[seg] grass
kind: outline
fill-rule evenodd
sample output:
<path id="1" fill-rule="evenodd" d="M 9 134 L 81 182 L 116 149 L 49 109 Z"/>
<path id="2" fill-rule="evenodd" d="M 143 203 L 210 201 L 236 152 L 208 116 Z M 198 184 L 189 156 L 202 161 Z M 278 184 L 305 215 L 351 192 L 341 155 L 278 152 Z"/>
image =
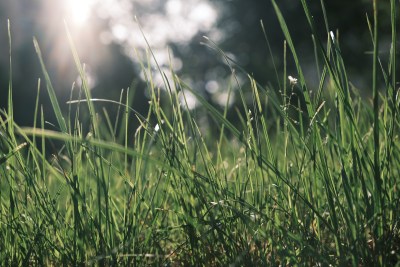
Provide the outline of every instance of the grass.
<path id="1" fill-rule="evenodd" d="M 371 77 L 372 99 L 362 98 L 350 84 L 337 35 L 331 32 L 325 15 L 326 36 L 319 36 L 306 2 L 301 0 L 311 31 L 320 82 L 317 89 L 308 86 L 287 25 L 278 5 L 272 0 L 285 39 L 283 57 L 284 69 L 275 71 L 280 90 L 260 85 L 248 74 L 249 86 L 242 87 L 236 79 L 236 71 L 243 71 L 210 40 L 206 43 L 220 54 L 232 72 L 232 83 L 226 87 L 239 92 L 242 109 L 237 111 L 239 122 L 227 120 L 228 105 L 221 111 L 213 106 L 171 71 L 171 80 L 163 73 L 165 90 L 156 87 L 152 80 L 152 62 L 156 62 L 149 46 L 148 57 L 141 63 L 150 97 L 150 106 L 147 114 L 138 114 L 130 105 L 132 91 L 123 91 L 118 101 L 91 98 L 87 85 L 84 70 L 67 28 L 72 53 L 83 82 L 79 92 L 80 99 L 70 99 L 68 112 L 62 113 L 36 39 L 34 43 L 42 68 L 45 82 L 57 120 L 52 130 L 46 129 L 45 116 L 38 100 L 41 84 L 39 80 L 33 128 L 21 128 L 13 121 L 12 72 L 10 76 L 8 108 L 0 113 L 0 233 L 0 261 L 6 265 L 65 265 L 244 266 L 295 265 L 318 266 L 400 266 L 400 192 L 399 91 L 397 82 L 397 1 L 391 0 L 392 30 L 392 45 L 389 58 L 383 60 L 378 53 L 379 42 L 377 1 L 373 1 L 374 13 L 372 21 L 368 20 L 372 39 Z M 296 80 L 287 81 L 287 58 L 293 58 L 297 69 Z M 118 110 L 116 117 L 111 119 L 107 110 L 98 110 L 101 102 L 114 103 Z M 195 110 L 188 110 L 185 95 L 194 94 L 200 104 Z M 47 153 L 49 141 L 61 143 L 60 149 L 54 154 Z M 214 119 L 208 127 L 202 126 L 203 113 Z M 127 130 L 134 121 L 140 125 L 134 134 Z M 327 13 L 321 0 L 321 11 Z M 383 79 L 383 87 L 377 82 Z"/>

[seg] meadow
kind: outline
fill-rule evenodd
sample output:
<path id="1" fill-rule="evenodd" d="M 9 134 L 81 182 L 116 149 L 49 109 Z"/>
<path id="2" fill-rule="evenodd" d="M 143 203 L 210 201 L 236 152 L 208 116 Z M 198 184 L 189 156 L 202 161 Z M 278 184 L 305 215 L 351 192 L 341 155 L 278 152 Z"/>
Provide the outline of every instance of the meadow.
<path id="1" fill-rule="evenodd" d="M 151 43 L 141 67 L 145 75 L 149 99 L 148 114 L 139 114 L 131 105 L 133 89 L 122 90 L 120 100 L 92 99 L 85 75 L 85 70 L 67 30 L 71 51 L 82 80 L 82 86 L 74 86 L 80 98 L 70 98 L 67 111 L 62 111 L 43 59 L 38 40 L 34 43 L 45 79 L 39 80 L 33 128 L 20 127 L 13 119 L 12 52 L 10 48 L 10 75 L 8 108 L 0 111 L 0 260 L 4 265 L 75 266 L 88 265 L 119 266 L 400 266 L 400 144 L 399 140 L 400 114 L 398 54 L 396 47 L 399 1 L 391 0 L 391 49 L 386 59 L 379 54 L 378 1 L 373 1 L 373 12 L 368 18 L 371 40 L 371 65 L 365 77 L 370 83 L 371 96 L 365 97 L 352 85 L 345 66 L 346 59 L 342 58 L 339 35 L 331 31 L 325 15 L 326 35 L 318 34 L 315 23 L 305 0 L 301 1 L 312 33 L 319 84 L 316 88 L 309 88 L 287 25 L 278 5 L 272 0 L 279 23 L 286 40 L 279 52 L 284 69 L 276 69 L 277 88 L 259 84 L 210 40 L 205 42 L 219 54 L 231 71 L 231 83 L 226 85 L 228 92 L 237 91 L 240 101 L 236 113 L 238 120 L 228 120 L 229 98 L 224 109 L 215 107 L 171 70 L 168 76 L 163 72 L 165 90 L 155 85 L 151 66 L 158 61 L 151 53 Z M 50 128 L 46 121 L 46 116 L 39 102 L 39 94 L 49 94 L 56 120 Z M 187 94 L 195 95 L 198 104 L 195 110 L 187 107 Z M 115 117 L 100 107 L 105 102 L 119 109 Z M 238 71 L 247 75 L 249 86 L 242 86 L 236 77 Z M 297 73 L 287 73 L 287 58 L 293 58 Z M 135 133 L 127 131 L 131 123 L 140 123 Z M 58 146 L 57 153 L 49 153 L 49 146 L 53 142 Z M 321 12 L 327 13 L 321 0 Z M 209 120 L 208 124 L 203 123 L 205 114 Z M 269 42 L 265 33 L 267 50 Z"/>

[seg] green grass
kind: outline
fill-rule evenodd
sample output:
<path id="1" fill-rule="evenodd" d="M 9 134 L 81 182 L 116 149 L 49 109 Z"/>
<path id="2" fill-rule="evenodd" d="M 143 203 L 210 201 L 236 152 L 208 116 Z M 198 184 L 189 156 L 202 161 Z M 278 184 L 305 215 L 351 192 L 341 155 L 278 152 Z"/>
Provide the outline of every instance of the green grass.
<path id="1" fill-rule="evenodd" d="M 362 98 L 350 84 L 337 36 L 331 32 L 325 15 L 326 36 L 319 36 L 305 0 L 301 1 L 311 30 L 320 81 L 317 89 L 308 86 L 287 25 L 278 5 L 272 0 L 278 19 L 286 40 L 283 47 L 283 69 L 275 69 L 280 90 L 260 85 L 249 75 L 249 86 L 241 86 L 236 77 L 237 70 L 246 73 L 209 40 L 207 44 L 219 53 L 232 71 L 232 83 L 226 85 L 229 90 L 238 90 L 243 109 L 237 112 L 239 122 L 227 120 L 228 106 L 221 111 L 209 103 L 171 71 L 172 80 L 164 79 L 166 91 L 154 86 L 150 64 L 155 61 L 149 45 L 148 57 L 141 65 L 146 77 L 151 106 L 147 114 L 139 114 L 130 106 L 132 93 L 128 90 L 122 92 L 118 101 L 91 98 L 82 64 L 68 32 L 72 54 L 83 82 L 79 92 L 83 99 L 70 99 L 68 112 L 62 113 L 42 57 L 38 42 L 34 41 L 57 122 L 52 131 L 45 128 L 45 115 L 38 101 L 41 83 L 39 79 L 33 128 L 20 128 L 13 120 L 12 74 L 10 70 L 8 109 L 0 112 L 0 261 L 6 265 L 68 265 L 241 266 L 297 265 L 314 266 L 400 266 L 400 188 L 399 95 L 396 45 L 392 45 L 389 57 L 383 60 L 378 53 L 379 38 L 377 4 L 375 0 L 373 18 L 369 23 L 371 34 L 371 70 L 364 79 L 372 80 L 372 99 Z M 391 0 L 392 28 L 392 44 L 397 42 L 398 2 Z M 196 96 L 201 105 L 195 110 L 190 110 L 179 100 L 189 92 Z M 297 83 L 287 81 L 287 58 L 294 58 Z M 114 103 L 120 112 L 111 119 L 108 111 L 99 109 L 101 102 Z M 62 143 L 58 152 L 49 155 L 47 147 L 50 141 Z M 212 118 L 209 128 L 202 125 L 204 114 Z M 129 125 L 138 122 L 140 126 L 135 133 L 128 132 Z M 266 31 L 263 26 L 268 48 L 272 55 Z M 322 0 L 321 12 L 327 14 Z"/>

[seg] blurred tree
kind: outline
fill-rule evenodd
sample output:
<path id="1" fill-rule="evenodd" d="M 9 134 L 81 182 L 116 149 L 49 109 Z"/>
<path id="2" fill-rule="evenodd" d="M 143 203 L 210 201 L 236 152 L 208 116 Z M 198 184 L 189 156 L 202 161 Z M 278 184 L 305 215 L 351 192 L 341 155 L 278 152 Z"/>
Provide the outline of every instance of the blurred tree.
<path id="1" fill-rule="evenodd" d="M 167 42 L 172 48 L 173 57 L 184 62 L 175 70 L 197 90 L 202 90 L 208 98 L 216 103 L 220 102 L 228 83 L 229 70 L 216 52 L 200 44 L 206 41 L 202 36 L 207 35 L 260 82 L 276 84 L 272 61 L 260 25 L 262 19 L 272 47 L 274 59 L 278 69 L 282 68 L 283 43 L 284 39 L 270 1 L 260 0 L 209 0 L 210 4 L 219 11 L 214 13 L 194 0 L 189 3 L 196 3 L 197 13 L 178 0 L 138 2 L 134 11 L 130 5 L 136 1 L 119 0 L 115 2 L 100 2 L 106 8 L 106 4 L 121 5 L 120 10 L 125 11 L 133 21 L 133 12 L 140 14 L 141 22 L 144 26 L 145 34 L 152 31 L 167 38 Z M 70 94 L 70 89 L 77 76 L 62 20 L 64 7 L 62 1 L 34 0 L 0 1 L 0 85 L 0 108 L 5 108 L 8 82 L 8 44 L 6 19 L 10 17 L 13 37 L 13 78 L 15 114 L 17 122 L 26 125 L 31 123 L 32 119 L 26 114 L 32 114 L 36 92 L 37 78 L 42 76 L 32 44 L 32 36 L 36 36 L 41 46 L 45 61 L 64 108 Z M 81 58 L 93 75 L 94 85 L 92 93 L 96 97 L 118 99 L 121 88 L 126 88 L 136 81 L 137 90 L 135 108 L 144 110 L 144 83 L 139 77 L 140 71 L 135 63 L 131 44 L 141 44 L 139 38 L 133 30 L 122 27 L 125 20 L 114 21 L 99 8 L 79 29 L 71 24 L 71 28 Z M 365 75 L 370 69 L 371 56 L 367 53 L 372 47 L 366 20 L 366 13 L 371 14 L 371 2 L 366 0 L 337 1 L 325 1 L 330 30 L 339 32 L 342 51 L 346 65 L 352 74 L 350 78 L 358 87 L 368 87 L 369 82 Z M 283 0 L 277 1 L 287 22 L 307 76 L 315 84 L 317 80 L 314 62 L 310 32 L 300 1 Z M 210 12 L 210 16 L 218 15 L 213 29 L 198 17 L 201 27 L 191 34 L 186 25 L 165 24 L 163 29 L 151 29 L 164 24 L 155 24 L 156 19 L 178 16 L 175 8 L 183 8 L 184 16 L 198 16 L 202 12 Z M 389 37 L 390 30 L 389 1 L 380 1 L 381 53 L 388 53 L 390 42 Z M 312 13 L 319 29 L 321 38 L 327 38 L 324 27 L 320 1 L 308 1 Z M 47 111 L 48 100 L 42 80 L 41 102 Z M 164 33 L 172 25 L 182 31 L 172 35 Z M 295 70 L 289 56 L 288 74 L 296 76 Z M 151 38 L 156 45 L 158 38 Z M 110 37 L 110 33 L 114 34 L 114 39 Z M 189 37 L 190 41 L 183 41 Z"/>

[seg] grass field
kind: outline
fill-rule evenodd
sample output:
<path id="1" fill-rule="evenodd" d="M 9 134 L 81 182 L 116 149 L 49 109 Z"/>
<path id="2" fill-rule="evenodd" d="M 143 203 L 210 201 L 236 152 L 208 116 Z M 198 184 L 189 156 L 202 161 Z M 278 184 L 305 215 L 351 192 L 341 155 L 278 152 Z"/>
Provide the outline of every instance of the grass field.
<path id="1" fill-rule="evenodd" d="M 389 58 L 381 59 L 378 53 L 379 43 L 377 0 L 374 1 L 374 14 L 370 15 L 371 47 L 371 66 L 365 78 L 371 81 L 372 98 L 362 98 L 349 82 L 337 35 L 329 31 L 328 21 L 325 20 L 326 36 L 319 36 L 305 0 L 301 1 L 313 34 L 320 81 L 317 88 L 308 88 L 289 30 L 276 2 L 272 0 L 281 27 L 286 39 L 281 54 L 284 68 L 275 70 L 282 88 L 270 88 L 259 84 L 248 74 L 250 87 L 241 87 L 234 74 L 242 70 L 209 40 L 210 45 L 224 58 L 232 72 L 232 83 L 227 85 L 229 92 L 236 89 L 241 99 L 238 121 L 227 120 L 227 107 L 221 110 L 211 105 L 170 70 L 171 79 L 164 81 L 164 91 L 154 85 L 150 65 L 155 61 L 149 48 L 148 58 L 142 64 L 150 97 L 150 107 L 147 114 L 138 114 L 130 105 L 133 93 L 128 90 L 122 92 L 119 100 L 92 99 L 85 78 L 85 72 L 69 35 L 70 47 L 83 83 L 79 90 L 80 99 L 71 99 L 68 112 L 61 111 L 37 41 L 35 46 L 42 67 L 46 92 L 38 90 L 38 94 L 48 93 L 57 119 L 51 129 L 45 125 L 46 117 L 37 97 L 33 128 L 21 128 L 13 121 L 12 70 L 10 74 L 8 109 L 0 111 L 0 260 L 5 265 L 52 265 L 207 266 L 400 266 L 400 144 L 399 140 L 400 108 L 396 45 L 392 45 Z M 392 44 L 396 44 L 399 3 L 391 0 Z M 107 111 L 98 107 L 106 101 L 120 109 L 116 117 L 111 117 Z M 185 95 L 194 94 L 199 104 L 195 110 L 187 109 Z M 286 73 L 287 57 L 294 58 L 297 74 Z M 61 145 L 57 153 L 48 154 L 50 141 Z M 129 125 L 141 122 L 135 133 L 128 132 Z M 205 113 L 212 121 L 206 128 L 202 122 Z M 298 101 L 291 101 L 295 91 Z M 247 101 L 249 93 L 253 101 Z M 10 70 L 12 60 L 10 48 Z"/>

